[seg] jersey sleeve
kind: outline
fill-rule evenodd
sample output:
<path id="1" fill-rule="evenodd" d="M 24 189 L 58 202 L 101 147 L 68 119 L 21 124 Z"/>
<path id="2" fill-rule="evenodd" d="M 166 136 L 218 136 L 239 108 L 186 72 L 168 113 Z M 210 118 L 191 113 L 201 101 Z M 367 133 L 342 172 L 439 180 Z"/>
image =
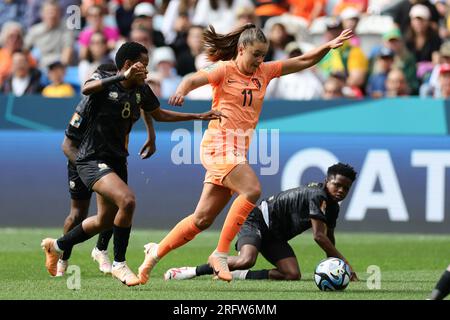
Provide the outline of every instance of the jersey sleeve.
<path id="1" fill-rule="evenodd" d="M 281 76 L 282 70 L 282 62 L 280 61 L 274 61 L 270 62 L 264 63 L 262 65 L 262 69 L 264 73 L 268 83 L 274 78 L 277 78 Z"/>
<path id="2" fill-rule="evenodd" d="M 65 134 L 67 137 L 75 142 L 80 143 L 83 137 L 84 131 L 85 131 L 86 121 L 80 113 L 76 111 L 73 115 L 65 131 Z"/>
<path id="3" fill-rule="evenodd" d="M 151 112 L 159 108 L 160 107 L 160 103 L 158 99 L 154 93 L 148 85 L 143 86 L 143 100 L 141 105 L 140 105 L 143 110 L 147 112 Z"/>
<path id="4" fill-rule="evenodd" d="M 226 72 L 226 68 L 224 63 L 219 61 L 205 68 L 200 70 L 200 72 L 205 74 L 207 76 L 208 80 L 208 81 L 212 86 L 216 86 L 220 85 L 225 77 Z"/>
<path id="5" fill-rule="evenodd" d="M 326 204 L 326 196 L 320 193 L 314 193 L 313 195 L 312 193 L 309 203 L 309 215 L 311 219 L 315 219 L 320 220 L 326 223 L 327 223 L 327 219 L 325 215 L 327 202 Z"/>
<path id="6" fill-rule="evenodd" d="M 90 98 L 88 97 L 84 97 L 77 106 L 73 115 L 65 131 L 65 135 L 70 139 L 76 142 L 80 143 L 82 140 L 87 127 L 88 117 L 88 105 Z"/>

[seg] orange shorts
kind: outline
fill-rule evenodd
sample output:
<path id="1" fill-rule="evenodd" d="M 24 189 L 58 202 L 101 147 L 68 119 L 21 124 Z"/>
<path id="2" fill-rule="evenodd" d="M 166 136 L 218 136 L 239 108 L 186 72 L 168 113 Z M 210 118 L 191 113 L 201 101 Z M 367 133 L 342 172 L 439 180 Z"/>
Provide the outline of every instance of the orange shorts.
<path id="1" fill-rule="evenodd" d="M 212 183 L 223 187 L 223 180 L 237 165 L 248 162 L 246 156 L 247 150 L 245 144 L 241 145 L 231 142 L 225 138 L 225 135 L 221 136 L 210 134 L 207 131 L 204 136 L 200 148 L 200 156 L 202 164 L 206 170 L 204 183 Z"/>

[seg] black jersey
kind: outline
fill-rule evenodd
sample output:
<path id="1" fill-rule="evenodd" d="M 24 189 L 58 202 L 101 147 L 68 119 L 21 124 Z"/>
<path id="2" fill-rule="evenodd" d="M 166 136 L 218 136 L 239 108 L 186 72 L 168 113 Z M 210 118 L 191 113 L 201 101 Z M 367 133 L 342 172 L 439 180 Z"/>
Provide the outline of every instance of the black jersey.
<path id="1" fill-rule="evenodd" d="M 326 223 L 329 228 L 335 228 L 339 210 L 339 204 L 327 196 L 323 184 L 314 183 L 285 191 L 264 200 L 267 204 L 269 223 L 269 230 L 273 235 L 281 240 L 289 240 L 308 229 L 312 227 L 311 219 L 317 219 Z"/>
<path id="2" fill-rule="evenodd" d="M 72 140 L 78 145 L 80 144 L 82 140 L 87 127 L 88 119 L 88 113 L 86 108 L 87 102 L 88 97 L 84 97 L 79 103 L 76 108 L 75 112 L 72 117 L 65 131 L 65 135 Z"/>
<path id="3" fill-rule="evenodd" d="M 126 89 L 118 82 L 111 85 L 99 92 L 88 96 L 84 102 L 86 111 L 89 115 L 85 134 L 79 147 L 79 151 L 77 161 L 82 161 L 98 159 L 125 159 L 128 155 L 128 139 L 133 124 L 139 119 L 141 107 L 144 111 L 152 111 L 157 109 L 160 105 L 159 101 L 148 85 L 144 85 L 131 89 Z M 111 76 L 110 72 L 96 70 L 88 81 L 104 79 Z"/>

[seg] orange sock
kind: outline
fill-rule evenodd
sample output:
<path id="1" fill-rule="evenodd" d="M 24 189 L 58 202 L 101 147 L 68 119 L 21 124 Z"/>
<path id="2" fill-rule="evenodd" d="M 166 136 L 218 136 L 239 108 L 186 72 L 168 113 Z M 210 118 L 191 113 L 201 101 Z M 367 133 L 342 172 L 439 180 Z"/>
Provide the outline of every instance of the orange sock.
<path id="1" fill-rule="evenodd" d="M 233 240 L 250 212 L 254 209 L 255 205 L 247 200 L 244 196 L 240 195 L 234 201 L 229 211 L 223 226 L 220 236 L 219 242 L 217 247 L 217 251 L 223 253 L 228 253 L 229 251 L 230 245 Z"/>
<path id="2" fill-rule="evenodd" d="M 193 214 L 180 221 L 159 244 L 158 247 L 157 255 L 160 259 L 172 250 L 177 248 L 185 244 L 193 239 L 201 230 L 196 227 L 193 220 Z"/>

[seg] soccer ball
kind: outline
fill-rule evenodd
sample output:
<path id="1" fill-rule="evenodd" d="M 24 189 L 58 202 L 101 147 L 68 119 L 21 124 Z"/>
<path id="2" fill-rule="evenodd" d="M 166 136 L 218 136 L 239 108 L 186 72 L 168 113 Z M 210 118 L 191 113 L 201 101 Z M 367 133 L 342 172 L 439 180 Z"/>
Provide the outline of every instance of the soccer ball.
<path id="1" fill-rule="evenodd" d="M 333 291 L 344 290 L 348 285 L 350 281 L 351 272 L 349 266 L 341 259 L 332 257 L 321 261 L 316 268 L 314 277 L 317 287 L 322 291 Z"/>

